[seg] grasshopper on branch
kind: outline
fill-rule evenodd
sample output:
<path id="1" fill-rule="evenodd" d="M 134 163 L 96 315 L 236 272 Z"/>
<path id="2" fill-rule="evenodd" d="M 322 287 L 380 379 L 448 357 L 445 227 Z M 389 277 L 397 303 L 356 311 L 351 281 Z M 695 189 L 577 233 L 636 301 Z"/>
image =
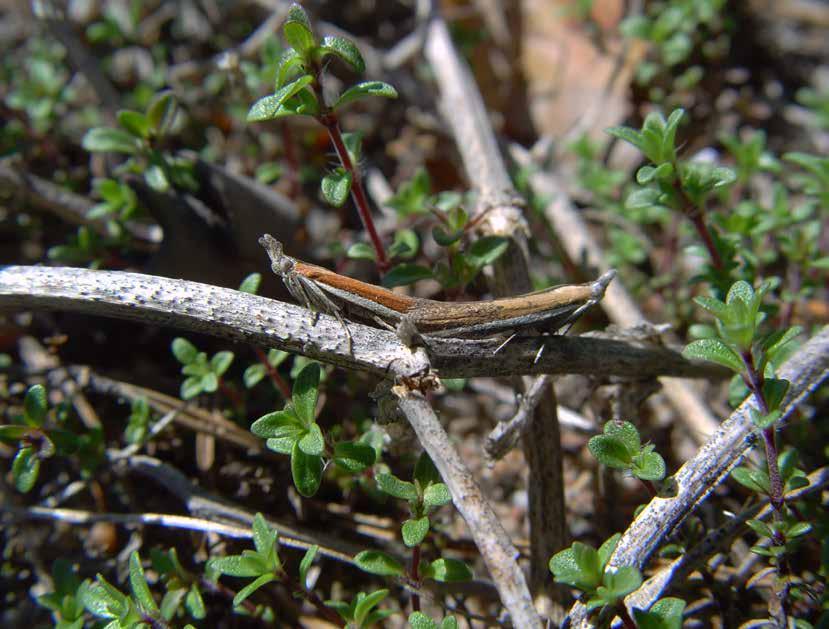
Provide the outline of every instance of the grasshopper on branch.
<path id="1" fill-rule="evenodd" d="M 414 334 L 462 338 L 479 338 L 512 333 L 494 352 L 501 350 L 519 331 L 530 329 L 545 332 L 553 332 L 571 324 L 587 309 L 601 300 L 608 285 L 615 275 L 615 271 L 609 270 L 591 283 L 558 286 L 516 296 L 487 301 L 447 302 L 400 295 L 384 288 L 341 275 L 319 266 L 306 263 L 286 255 L 280 242 L 266 233 L 258 240 L 270 257 L 272 271 L 281 278 L 291 295 L 301 304 L 315 312 L 322 312 L 336 317 L 345 330 L 351 345 L 351 338 L 343 314 L 397 330 L 398 335 L 408 344 Z M 535 358 L 536 363 L 543 352 L 543 344 Z"/>

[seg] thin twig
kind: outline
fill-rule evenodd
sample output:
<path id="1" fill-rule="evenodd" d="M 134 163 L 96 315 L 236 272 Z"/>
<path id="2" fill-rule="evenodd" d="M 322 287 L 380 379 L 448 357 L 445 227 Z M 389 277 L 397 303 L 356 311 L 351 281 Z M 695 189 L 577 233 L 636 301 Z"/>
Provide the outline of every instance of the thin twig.
<path id="1" fill-rule="evenodd" d="M 521 434 L 526 429 L 527 424 L 539 403 L 544 396 L 551 380 L 549 374 L 537 377 L 522 399 L 518 409 L 513 417 L 509 421 L 500 423 L 492 431 L 485 442 L 484 449 L 487 456 L 494 460 L 500 459 L 514 446 Z"/>

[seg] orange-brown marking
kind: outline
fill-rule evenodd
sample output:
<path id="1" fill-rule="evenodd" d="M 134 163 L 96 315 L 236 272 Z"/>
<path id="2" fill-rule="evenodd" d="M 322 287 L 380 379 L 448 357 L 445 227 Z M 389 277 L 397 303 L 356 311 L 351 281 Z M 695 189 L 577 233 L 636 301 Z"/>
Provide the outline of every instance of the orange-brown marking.
<path id="1" fill-rule="evenodd" d="M 414 305 L 417 300 L 411 297 L 397 294 L 384 288 L 341 275 L 319 266 L 297 261 L 294 268 L 296 272 L 314 281 L 361 296 L 402 314 L 408 312 Z"/>

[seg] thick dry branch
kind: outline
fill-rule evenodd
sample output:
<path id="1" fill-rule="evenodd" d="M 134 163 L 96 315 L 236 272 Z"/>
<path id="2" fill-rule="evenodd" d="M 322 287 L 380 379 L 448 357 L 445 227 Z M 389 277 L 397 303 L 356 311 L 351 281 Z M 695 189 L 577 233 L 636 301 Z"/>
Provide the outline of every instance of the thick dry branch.
<path id="1" fill-rule="evenodd" d="M 678 526 L 727 476 L 733 467 L 739 464 L 754 445 L 755 429 L 750 417 L 750 409 L 756 407 L 752 396 L 740 405 L 692 459 L 682 466 L 673 477 L 677 488 L 674 497 L 653 499 L 625 532 L 608 564 L 612 566 L 635 566 L 642 569 L 655 550 L 665 542 L 666 536 Z M 829 326 L 825 327 L 780 368 L 778 376 L 790 381 L 791 385 L 784 404 L 782 421 L 829 376 Z M 574 626 L 588 626 L 584 607 L 578 603 L 571 611 Z"/>
<path id="2" fill-rule="evenodd" d="M 411 375 L 422 373 L 427 366 L 391 332 L 349 322 L 348 326 L 353 340 L 353 352 L 349 351 L 348 340 L 338 319 L 323 314 L 315 315 L 300 307 L 229 289 L 199 283 L 133 273 L 57 267 L 8 266 L 0 269 L 0 308 L 67 310 L 167 325 L 268 348 L 274 347 L 344 367 L 386 376 L 392 368 L 397 373 Z M 718 377 L 721 369 L 685 360 L 677 351 L 622 341 L 576 337 L 527 337 L 514 339 L 498 354 L 493 353 L 502 342 L 498 339 L 472 340 L 430 338 L 426 339 L 432 365 L 442 377 L 494 376 L 515 374 L 580 373 L 602 376 L 635 376 L 639 378 L 665 374 L 689 377 Z M 546 348 L 537 364 L 532 363 L 543 338 Z"/>
<path id="3" fill-rule="evenodd" d="M 332 317 L 314 316 L 304 308 L 229 289 L 199 283 L 134 273 L 67 268 L 23 267 L 10 266 L 0 269 L 0 307 L 62 309 L 166 325 L 265 347 L 275 347 L 345 367 L 384 375 L 391 364 L 405 373 L 420 373 L 426 366 L 415 361 L 413 354 L 392 333 L 357 324 L 349 325 L 354 341 L 353 352 L 349 352 L 348 343 L 339 322 Z"/>

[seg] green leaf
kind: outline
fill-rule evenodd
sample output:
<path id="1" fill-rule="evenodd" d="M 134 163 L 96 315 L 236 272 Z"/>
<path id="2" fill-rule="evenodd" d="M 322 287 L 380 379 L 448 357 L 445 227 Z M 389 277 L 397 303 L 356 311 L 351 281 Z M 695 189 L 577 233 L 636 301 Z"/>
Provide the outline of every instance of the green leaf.
<path id="1" fill-rule="evenodd" d="M 294 444 L 291 454 L 291 467 L 293 480 L 298 492 L 305 497 L 312 497 L 318 490 L 322 480 L 323 464 L 321 457 L 317 455 L 309 455 L 303 452 L 299 446 L 299 439 Z"/>
<path id="2" fill-rule="evenodd" d="M 185 606 L 189 614 L 194 618 L 200 620 L 204 619 L 206 616 L 206 608 L 199 588 L 197 584 L 193 582 L 185 598 Z"/>
<path id="3" fill-rule="evenodd" d="M 129 133 L 137 138 L 145 138 L 149 137 L 150 131 L 150 123 L 146 116 L 142 113 L 130 110 L 120 110 L 117 114 L 117 119 L 120 125 Z"/>
<path id="4" fill-rule="evenodd" d="M 308 588 L 307 579 L 308 572 L 311 567 L 315 557 L 319 549 L 319 545 L 313 545 L 308 548 L 300 563 L 299 570 L 299 581 L 302 588 L 306 589 Z"/>
<path id="5" fill-rule="evenodd" d="M 239 606 L 243 602 L 257 590 L 268 583 L 269 583 L 277 579 L 274 574 L 263 574 L 257 578 L 252 582 L 243 588 L 239 590 L 233 600 L 234 607 Z"/>
<path id="6" fill-rule="evenodd" d="M 407 547 L 413 547 L 419 545 L 425 538 L 429 531 L 430 524 L 428 515 L 417 519 L 410 519 L 405 521 L 401 528 L 402 535 L 404 543 Z"/>
<path id="7" fill-rule="evenodd" d="M 374 261 L 376 258 L 376 251 L 367 243 L 360 242 L 352 245 L 348 250 L 346 255 L 351 259 L 361 259 Z"/>
<path id="8" fill-rule="evenodd" d="M 421 612 L 414 612 L 409 616 L 408 621 L 411 629 L 439 629 L 438 624 L 433 620 Z"/>
<path id="9" fill-rule="evenodd" d="M 112 586 L 99 574 L 96 582 L 85 581 L 81 586 L 78 597 L 86 609 L 96 617 L 105 618 L 121 618 L 129 612 L 129 599 Z"/>
<path id="10" fill-rule="evenodd" d="M 250 429 L 253 434 L 262 438 L 281 437 L 291 434 L 299 434 L 305 427 L 296 415 L 292 408 L 290 408 L 266 414 L 255 421 L 252 425 Z"/>
<path id="11" fill-rule="evenodd" d="M 632 470 L 633 475 L 643 480 L 658 481 L 664 479 L 666 472 L 666 465 L 662 456 L 655 452 L 650 451 L 634 457 L 634 466 Z"/>
<path id="12" fill-rule="evenodd" d="M 294 409 L 298 418 L 306 427 L 310 427 L 314 422 L 316 414 L 316 409 L 320 377 L 320 368 L 319 364 L 315 362 L 311 362 L 304 367 L 297 376 L 294 383 L 292 391 L 292 398 Z"/>
<path id="13" fill-rule="evenodd" d="M 754 492 L 763 495 L 767 495 L 770 488 L 769 476 L 764 472 L 759 470 L 755 470 L 745 467 L 737 467 L 731 471 L 731 477 L 740 484 Z"/>
<path id="14" fill-rule="evenodd" d="M 336 465 L 352 473 L 358 473 L 366 469 L 375 463 L 376 455 L 374 448 L 363 443 L 353 442 L 339 442 L 335 445 L 334 452 L 334 461 Z"/>
<path id="15" fill-rule="evenodd" d="M 27 425 L 34 427 L 41 427 L 45 421 L 48 408 L 47 398 L 45 388 L 39 384 L 33 386 L 28 389 L 24 399 L 24 420 Z"/>
<path id="16" fill-rule="evenodd" d="M 243 381 L 246 388 L 250 389 L 261 381 L 267 375 L 267 369 L 265 365 L 259 363 L 248 366 L 243 373 Z"/>
<path id="17" fill-rule="evenodd" d="M 208 562 L 209 569 L 218 573 L 235 577 L 257 577 L 266 572 L 268 568 L 260 556 L 249 551 L 249 554 L 243 555 L 234 555 L 211 559 Z"/>
<path id="18" fill-rule="evenodd" d="M 282 53 L 278 62 L 275 83 L 275 91 L 284 86 L 289 79 L 293 78 L 297 73 L 306 71 L 305 60 L 294 48 L 289 48 Z"/>
<path id="19" fill-rule="evenodd" d="M 606 566 L 618 543 L 621 538 L 621 533 L 616 533 L 604 541 L 597 551 L 599 560 L 599 564 L 603 570 L 605 566 Z"/>
<path id="20" fill-rule="evenodd" d="M 762 414 L 755 408 L 750 408 L 749 410 L 751 419 L 755 426 L 760 429 L 763 430 L 770 427 L 779 420 L 782 415 L 780 410 L 773 411 L 767 414 Z"/>
<path id="21" fill-rule="evenodd" d="M 23 425 L 11 424 L 9 425 L 0 425 L 0 440 L 8 442 L 17 442 L 30 432 L 30 428 Z"/>
<path id="22" fill-rule="evenodd" d="M 407 263 L 397 265 L 390 270 L 383 278 L 382 285 L 388 287 L 401 286 L 411 284 L 422 279 L 431 279 L 433 275 L 432 271 L 426 267 L 420 265 Z"/>
<path id="23" fill-rule="evenodd" d="M 609 467 L 617 469 L 629 469 L 632 463 L 633 457 L 623 441 L 618 438 L 606 435 L 598 435 L 591 438 L 588 443 L 588 448 L 595 458 L 602 464 Z"/>
<path id="24" fill-rule="evenodd" d="M 227 351 L 219 351 L 211 358 L 211 367 L 213 372 L 218 376 L 220 376 L 225 373 L 230 366 L 234 358 L 233 352 Z"/>
<path id="25" fill-rule="evenodd" d="M 354 556 L 354 563 L 363 571 L 380 576 L 401 576 L 405 574 L 405 569 L 401 563 L 389 555 L 380 551 L 363 551 Z"/>
<path id="26" fill-rule="evenodd" d="M 762 391 L 768 408 L 771 412 L 779 410 L 791 384 L 788 380 L 777 378 L 767 378 L 763 383 Z"/>
<path id="27" fill-rule="evenodd" d="M 372 609 L 380 603 L 388 594 L 388 589 L 382 589 L 370 593 L 359 599 L 354 607 L 354 619 L 358 627 L 368 626 L 367 619 Z"/>
<path id="28" fill-rule="evenodd" d="M 588 592 L 593 590 L 601 583 L 601 567 L 599 561 L 599 556 L 596 550 L 579 542 L 575 542 L 572 546 L 555 554 L 549 561 L 549 568 L 556 582 L 566 584 Z"/>
<path id="29" fill-rule="evenodd" d="M 247 116 L 248 122 L 264 121 L 276 118 L 280 109 L 286 101 L 302 90 L 312 82 L 313 78 L 309 75 L 303 75 L 279 89 L 272 95 L 261 98 L 249 109 Z"/>
<path id="30" fill-rule="evenodd" d="M 85 150 L 92 152 L 109 152 L 129 154 L 136 154 L 139 150 L 140 146 L 138 140 L 127 132 L 119 129 L 99 127 L 88 130 L 82 141 L 82 145 Z"/>
<path id="31" fill-rule="evenodd" d="M 283 26 L 283 32 L 287 43 L 301 54 L 306 55 L 316 44 L 309 19 L 303 8 L 295 2 L 290 8 L 285 22 Z"/>
<path id="32" fill-rule="evenodd" d="M 433 483 L 426 487 L 423 493 L 423 502 L 426 507 L 431 508 L 442 506 L 451 502 L 452 498 L 447 486 L 443 483 Z"/>
<path id="33" fill-rule="evenodd" d="M 321 456 L 325 449 L 325 442 L 321 429 L 318 424 L 312 423 L 303 436 L 297 442 L 300 450 L 304 453 L 310 456 Z"/>
<path id="34" fill-rule="evenodd" d="M 394 240 L 388 251 L 389 256 L 395 258 L 411 259 L 416 255 L 419 247 L 419 239 L 415 231 L 410 229 L 403 229 L 395 231 Z"/>
<path id="35" fill-rule="evenodd" d="M 388 494 L 394 497 L 412 502 L 416 502 L 419 498 L 416 486 L 412 483 L 404 481 L 389 473 L 380 473 L 375 476 L 378 488 L 384 493 Z"/>
<path id="36" fill-rule="evenodd" d="M 473 242 L 466 253 L 467 259 L 475 266 L 479 268 L 491 264 L 495 261 L 508 249 L 509 243 L 507 238 L 499 236 L 485 236 Z"/>
<path id="37" fill-rule="evenodd" d="M 726 304 L 718 299 L 705 296 L 698 296 L 693 299 L 697 304 L 713 314 L 717 318 L 722 320 L 728 318 L 728 308 Z"/>
<path id="38" fill-rule="evenodd" d="M 726 367 L 737 373 L 742 373 L 744 369 L 744 365 L 739 355 L 724 343 L 718 339 L 701 339 L 691 343 L 683 350 L 682 355 L 687 359 L 698 359 L 716 363 Z"/>
<path id="39" fill-rule="evenodd" d="M 324 198 L 327 202 L 335 207 L 341 207 L 348 198 L 351 190 L 352 178 L 352 174 L 339 166 L 332 172 L 325 175 L 321 183 L 321 190 Z"/>
<path id="40" fill-rule="evenodd" d="M 255 295 L 259 289 L 262 280 L 262 276 L 259 272 L 254 272 L 245 277 L 240 285 L 238 291 Z"/>
<path id="41" fill-rule="evenodd" d="M 631 144 L 635 147 L 641 150 L 642 144 L 642 138 L 639 132 L 629 127 L 619 126 L 613 127 L 604 130 L 611 136 L 618 138 Z"/>
<path id="42" fill-rule="evenodd" d="M 365 72 L 365 62 L 356 45 L 350 40 L 346 38 L 338 36 L 324 36 L 318 48 L 317 54 L 320 61 L 326 56 L 332 54 L 340 58 L 348 64 L 355 73 L 362 74 Z"/>
<path id="43" fill-rule="evenodd" d="M 388 98 L 397 98 L 398 94 L 396 90 L 390 85 L 381 81 L 368 81 L 353 85 L 340 95 L 333 107 L 335 110 L 339 109 L 356 100 L 370 96 L 380 96 Z"/>
<path id="44" fill-rule="evenodd" d="M 197 348 L 187 340 L 181 337 L 176 337 L 172 343 L 171 348 L 173 354 L 179 362 L 186 365 L 195 361 L 198 354 Z"/>
<path id="45" fill-rule="evenodd" d="M 686 604 L 684 600 L 672 597 L 667 597 L 656 602 L 648 612 L 638 609 L 632 610 L 635 618 L 638 629 L 681 629 L 682 626 L 683 614 Z"/>
<path id="46" fill-rule="evenodd" d="M 258 553 L 264 558 L 271 559 L 271 555 L 275 553 L 277 548 L 278 532 L 268 524 L 264 517 L 261 513 L 256 513 L 252 523 L 252 535 L 255 547 Z"/>
<path id="47" fill-rule="evenodd" d="M 640 572 L 635 566 L 623 566 L 618 568 L 611 568 L 605 571 L 603 579 L 603 586 L 597 587 L 597 594 L 609 602 L 622 600 L 625 596 L 638 588 L 642 582 L 642 577 Z"/>
<path id="48" fill-rule="evenodd" d="M 386 205 L 393 208 L 403 217 L 412 214 L 421 214 L 429 211 L 428 202 L 431 186 L 430 179 L 427 171 L 423 167 L 419 167 L 413 176 L 411 180 L 403 182 L 392 197 L 386 201 Z"/>
<path id="49" fill-rule="evenodd" d="M 12 463 L 12 474 L 15 482 L 15 486 L 18 491 L 22 493 L 28 493 L 34 486 L 38 476 L 40 465 L 40 460 L 34 448 L 30 447 L 24 447 L 19 449 Z"/>
<path id="50" fill-rule="evenodd" d="M 219 382 L 218 377 L 214 372 L 209 372 L 201 376 L 200 383 L 201 390 L 207 393 L 213 393 L 218 390 L 218 386 Z"/>
<path id="51" fill-rule="evenodd" d="M 164 169 L 160 164 L 150 164 L 144 172 L 144 177 L 145 181 L 149 187 L 158 192 L 167 192 L 170 188 L 170 182 Z"/>
<path id="52" fill-rule="evenodd" d="M 353 163 L 357 164 L 362 160 L 362 142 L 363 134 L 360 132 L 352 132 L 350 133 L 343 133 L 342 138 L 347 152 Z"/>
<path id="53" fill-rule="evenodd" d="M 162 134 L 164 130 L 170 126 L 176 111 L 177 103 L 171 90 L 165 90 L 155 95 L 147 109 L 147 120 L 152 131 L 157 136 Z"/>
<path id="54" fill-rule="evenodd" d="M 457 582 L 468 581 L 473 578 L 473 574 L 470 568 L 463 561 L 447 558 L 439 558 L 431 563 L 428 571 L 430 578 L 440 582 Z"/>
<path id="55" fill-rule="evenodd" d="M 142 609 L 146 612 L 153 614 L 159 613 L 159 609 L 153 598 L 148 585 L 146 579 L 138 552 L 134 551 L 130 554 L 129 563 L 129 571 L 130 585 L 132 592 Z"/>
<path id="56" fill-rule="evenodd" d="M 424 488 L 435 483 L 442 483 L 442 479 L 439 472 L 428 454 L 424 451 L 419 456 L 415 464 L 413 474 L 413 478 Z"/>

